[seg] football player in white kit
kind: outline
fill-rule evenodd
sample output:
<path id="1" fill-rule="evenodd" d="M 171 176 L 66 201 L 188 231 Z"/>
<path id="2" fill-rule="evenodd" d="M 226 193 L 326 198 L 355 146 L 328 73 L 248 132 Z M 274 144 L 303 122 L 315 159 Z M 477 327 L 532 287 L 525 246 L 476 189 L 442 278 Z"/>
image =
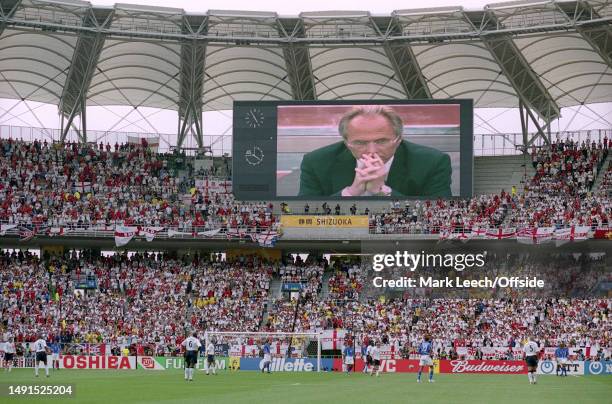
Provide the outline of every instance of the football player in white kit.
<path id="1" fill-rule="evenodd" d="M 537 384 L 536 374 L 538 363 L 538 354 L 540 350 L 538 345 L 530 335 L 527 339 L 527 342 L 523 348 L 528 369 L 528 377 L 531 384 Z"/>
<path id="2" fill-rule="evenodd" d="M 194 332 L 192 336 L 190 336 L 184 340 L 181 344 L 185 349 L 185 353 L 184 357 L 185 361 L 185 381 L 193 381 L 193 371 L 195 366 L 197 362 L 197 358 L 200 347 L 202 346 L 200 341 L 197 337 L 197 332 Z"/>
<path id="3" fill-rule="evenodd" d="M 9 337 L 7 342 L 4 345 L 4 363 L 5 371 L 11 372 L 13 364 L 14 354 L 15 356 L 16 350 L 15 345 L 12 337 Z"/>
<path id="4" fill-rule="evenodd" d="M 213 376 L 214 375 L 216 375 L 216 369 L 214 357 L 215 352 L 215 348 L 214 344 L 212 340 L 209 340 L 208 344 L 206 346 L 206 358 L 207 356 L 206 363 L 207 367 L 206 368 L 206 375 L 209 375 L 209 370 L 212 369 Z"/>
<path id="5" fill-rule="evenodd" d="M 31 349 L 35 352 L 35 362 L 34 366 L 35 370 L 35 376 L 38 377 L 39 375 L 39 368 L 41 361 L 44 365 L 45 372 L 47 377 L 49 377 L 49 368 L 47 359 L 47 355 L 50 351 L 42 334 L 39 334 L 38 338 L 34 343 Z"/>
<path id="6" fill-rule="evenodd" d="M 372 363 L 371 376 L 373 376 L 375 371 L 377 377 L 379 376 L 380 372 L 381 357 L 380 352 L 380 342 L 377 341 L 374 346 L 371 346 L 370 353 L 370 355 L 372 359 Z"/>

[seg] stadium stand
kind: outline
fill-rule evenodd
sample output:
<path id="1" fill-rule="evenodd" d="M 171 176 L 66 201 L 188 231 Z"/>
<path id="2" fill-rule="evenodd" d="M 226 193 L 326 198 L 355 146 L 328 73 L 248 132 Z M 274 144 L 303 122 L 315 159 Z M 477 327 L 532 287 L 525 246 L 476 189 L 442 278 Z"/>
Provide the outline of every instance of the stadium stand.
<path id="1" fill-rule="evenodd" d="M 34 360 L 32 345 L 39 337 L 60 345 L 62 356 L 128 356 L 144 368 L 158 357 L 182 360 L 184 339 L 193 332 L 222 333 L 217 341 L 229 365 L 238 356 L 252 360 L 257 371 L 266 341 L 274 343 L 274 360 L 320 358 L 321 350 L 341 363 L 341 345 L 363 348 L 375 340 L 390 349 L 392 359 L 420 359 L 420 342 L 432 334 L 434 360 L 522 360 L 521 346 L 528 335 L 539 340 L 542 359 L 554 357 L 548 350 L 566 343 L 587 374 L 588 361 L 612 361 L 612 283 L 610 245 L 612 238 L 612 157 L 609 127 L 551 134 L 552 123 L 561 119 L 563 109 L 610 101 L 610 4 L 604 0 L 515 2 L 469 11 L 456 7 L 396 11 L 385 17 L 363 12 L 306 12 L 291 18 L 267 12 L 210 11 L 205 14 L 189 14 L 179 9 L 118 4 L 108 8 L 77 1 L 9 0 L 0 7 L 0 96 L 13 100 L 55 104 L 61 116 L 59 129 L 0 126 L 0 352 L 14 337 L 18 357 Z M 203 134 L 203 112 L 228 110 L 236 100 L 312 101 L 442 99 L 471 98 L 475 108 L 519 108 L 522 134 L 495 133 L 511 156 L 489 155 L 483 133 L 474 134 L 472 188 L 462 197 L 386 200 L 239 201 L 232 195 L 232 157 L 226 154 L 229 135 L 208 140 Z M 390 287 L 374 287 L 369 241 L 393 248 L 403 242 L 418 251 L 486 251 L 486 265 L 464 273 L 467 279 L 489 276 L 538 277 L 546 282 L 546 289 L 492 287 L 487 290 Z M 162 133 L 147 139 L 88 129 L 85 116 L 92 107 L 123 106 L 138 112 L 152 128 L 140 107 L 170 109 L 177 114 L 176 142 L 158 153 Z M 360 229 L 333 227 L 321 235 L 305 231 L 302 238 L 286 236 L 281 223 L 293 215 L 361 217 Z M 457 186 L 459 151 L 460 124 L 425 124 L 400 127 L 415 138 L 433 133 L 434 143 L 453 136 L 458 144 L 441 151 L 453 154 L 453 185 Z M 311 135 L 309 151 L 338 140 L 309 119 L 299 130 Z M 288 180 L 299 178 L 292 148 L 285 145 L 291 170 L 276 170 Z M 386 274 L 395 278 L 416 276 L 400 266 L 389 266 Z M 394 145 L 398 138 L 361 141 L 360 147 Z M 333 342 L 324 348 L 319 340 L 287 333 L 310 333 Z M 387 193 L 364 182 L 362 191 L 369 196 Z M 588 126 L 609 124 L 608 119 L 588 108 L 596 117 Z M 487 119 L 474 114 L 468 125 L 487 126 Z M 255 113 L 244 123 L 252 129 L 262 125 Z M 254 394 L 248 401 L 275 402 Z M 3 108 L 1 116 L 20 117 Z M 475 156 L 477 135 L 482 152 Z M 550 232 L 538 240 L 540 229 Z M 437 269 L 423 264 L 423 272 Z"/>
<path id="2" fill-rule="evenodd" d="M 237 204 L 229 193 L 205 193 L 194 187 L 194 177 L 181 177 L 172 168 L 172 156 L 158 155 L 143 147 L 131 145 L 115 145 L 114 150 L 109 144 L 96 147 L 72 144 L 61 147 L 38 142 L 29 143 L 2 139 L 0 145 L 4 157 L 0 163 L 4 180 L 0 184 L 0 221 L 5 224 L 27 226 L 31 228 L 51 227 L 69 230 L 89 228 L 106 228 L 119 224 L 127 226 L 161 226 L 185 232 L 205 231 L 221 228 L 225 234 L 230 229 L 245 229 L 243 233 L 263 231 L 276 223 L 278 217 L 273 214 L 273 205 L 268 203 Z M 371 228 L 374 233 L 438 233 L 441 228 L 470 229 L 475 226 L 496 227 L 505 222 L 515 226 L 554 225 L 559 227 L 575 224 L 607 227 L 610 212 L 609 199 L 592 188 L 598 178 L 603 177 L 598 187 L 608 187 L 609 173 L 601 172 L 609 150 L 595 144 L 554 143 L 550 148 L 542 148 L 531 156 L 536 172 L 525 184 L 525 192 L 512 194 L 504 190 L 499 194 L 477 196 L 468 201 L 462 199 L 406 202 L 403 207 L 397 202 L 379 210 L 373 207 L 370 213 Z M 340 209 L 325 204 L 320 212 L 340 213 Z M 186 194 L 189 204 L 179 196 Z M 359 213 L 356 208 L 345 213 Z"/>
<path id="3" fill-rule="evenodd" d="M 559 341 L 573 341 L 572 346 L 609 346 L 612 330 L 609 315 L 611 308 L 609 299 L 563 298 L 540 298 L 515 292 L 495 298 L 454 298 L 418 297 L 405 293 L 398 297 L 388 298 L 360 295 L 365 281 L 364 270 L 357 265 L 332 268 L 327 296 L 319 295 L 321 276 L 325 267 L 310 264 L 301 268 L 291 265 L 275 268 L 267 264 L 252 262 L 241 265 L 200 261 L 196 256 L 190 261 L 150 254 L 137 254 L 129 258 L 124 255 L 92 260 L 81 258 L 39 258 L 32 255 L 14 252 L 0 256 L 3 327 L 15 336 L 18 342 L 32 342 L 41 330 L 70 349 L 103 343 L 115 348 L 138 344 L 150 351 L 172 353 L 178 350 L 184 330 L 196 328 L 224 331 L 308 331 L 345 328 L 352 334 L 396 341 L 398 348 L 407 344 L 413 348 L 425 332 L 435 331 L 437 348 L 494 346 L 507 348 L 529 328 L 553 346 Z M 607 276 L 603 270 L 604 260 L 582 257 L 578 260 L 562 255 L 555 259 L 538 259 L 527 254 L 509 261 L 504 257 L 491 261 L 485 273 L 495 274 L 495 267 L 514 266 L 556 278 L 559 289 L 569 287 L 575 296 L 595 294 L 593 290 L 601 276 Z M 299 301 L 286 297 L 277 300 L 268 308 L 266 302 L 271 278 L 304 281 L 310 276 L 307 284 L 316 283 Z M 99 288 L 93 293 L 75 294 L 78 275 L 94 276 Z M 563 278 L 558 271 L 560 267 L 566 268 Z M 262 320 L 267 310 L 267 322 Z"/>

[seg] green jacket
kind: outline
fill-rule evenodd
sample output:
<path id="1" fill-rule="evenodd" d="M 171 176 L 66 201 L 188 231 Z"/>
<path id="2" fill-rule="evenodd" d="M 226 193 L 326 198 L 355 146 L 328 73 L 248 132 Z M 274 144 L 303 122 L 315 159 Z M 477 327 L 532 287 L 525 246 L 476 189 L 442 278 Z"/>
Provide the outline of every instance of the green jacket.
<path id="1" fill-rule="evenodd" d="M 450 157 L 444 153 L 432 148 L 404 141 L 397 147 L 386 183 L 392 190 L 392 197 L 451 197 L 451 168 Z M 317 197 L 340 196 L 343 189 L 352 184 L 355 174 L 356 160 L 342 141 L 321 148 L 304 155 L 301 166 L 300 188 L 298 196 Z"/>

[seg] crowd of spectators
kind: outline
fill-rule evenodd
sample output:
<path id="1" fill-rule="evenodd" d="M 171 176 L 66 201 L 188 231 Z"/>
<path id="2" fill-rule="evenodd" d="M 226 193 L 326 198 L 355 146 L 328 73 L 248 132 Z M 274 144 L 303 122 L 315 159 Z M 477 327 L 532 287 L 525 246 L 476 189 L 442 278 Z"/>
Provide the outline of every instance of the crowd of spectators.
<path id="1" fill-rule="evenodd" d="M 354 301 L 324 300 L 307 305 L 295 331 L 313 331 L 319 329 L 342 328 L 359 341 L 370 339 L 395 347 L 396 352 L 405 351 L 407 355 L 415 355 L 417 347 L 427 333 L 432 336 L 435 351 L 449 354 L 461 347 L 473 348 L 492 347 L 510 348 L 519 347 L 521 342 L 531 333 L 544 346 L 557 346 L 562 342 L 572 347 L 589 347 L 592 352 L 612 347 L 612 323 L 610 316 L 612 309 L 612 299 L 597 299 L 456 299 L 452 298 L 422 299 L 405 298 L 388 300 L 380 299 L 362 302 Z"/>
<path id="2" fill-rule="evenodd" d="M 194 286 L 188 286 L 188 291 L 192 293 L 193 299 L 193 308 L 190 321 L 191 326 L 195 329 L 204 329 L 212 331 L 258 331 L 262 318 L 264 306 L 267 301 L 271 275 L 273 268 L 267 265 L 255 265 L 251 262 L 247 265 L 219 263 L 215 263 L 193 271 L 191 282 Z"/>
<path id="3" fill-rule="evenodd" d="M 516 228 L 543 226 L 567 227 L 573 225 L 597 227 L 609 227 L 612 213 L 612 201 L 607 192 L 608 184 L 612 182 L 612 177 L 607 170 L 603 174 L 601 192 L 593 192 L 593 185 L 607 158 L 609 145 L 606 138 L 603 143 L 576 143 L 571 140 L 562 140 L 532 152 L 532 161 L 535 172 L 534 177 L 525 179 L 524 192 L 518 192 L 514 189 L 507 192 L 503 190 L 499 194 L 474 196 L 471 200 L 459 199 L 406 202 L 404 209 L 396 205 L 381 212 L 373 212 L 370 216 L 371 230 L 376 233 L 437 233 L 443 230 L 454 232 L 469 231 L 474 228 L 495 228 L 501 226 Z"/>
<path id="4" fill-rule="evenodd" d="M 287 258 L 283 264 L 279 265 L 277 272 L 281 285 L 281 291 L 280 296 L 274 298 L 268 310 L 267 320 L 262 326 L 262 330 L 269 331 L 304 329 L 303 318 L 304 306 L 310 302 L 319 301 L 322 290 L 323 275 L 326 267 L 325 260 L 318 261 L 309 256 L 307 260 L 303 261 L 300 255 L 296 255 L 295 259 Z"/>
<path id="5" fill-rule="evenodd" d="M 111 228 L 115 225 L 169 227 L 184 231 L 238 228 L 265 229 L 274 224 L 273 206 L 268 203 L 238 203 L 228 192 L 211 192 L 195 186 L 196 177 L 181 174 L 180 165 L 173 160 L 174 155 L 155 154 L 145 145 L 126 144 L 122 145 L 59 144 L 35 141 L 30 143 L 0 138 L 0 223 L 15 224 L 33 228 L 49 227 L 76 228 Z"/>
<path id="6" fill-rule="evenodd" d="M 606 170 L 603 175 L 601 185 L 602 191 L 606 193 L 609 198 L 610 196 L 610 191 L 612 191 L 612 162 L 610 162 Z"/>
<path id="7" fill-rule="evenodd" d="M 527 255 L 508 259 L 494 271 L 511 267 L 522 275 L 537 273 L 555 279 L 557 287 L 566 297 L 529 296 L 514 289 L 493 297 L 456 298 L 426 295 L 367 300 L 366 275 L 362 267 L 327 268 L 320 263 L 298 261 L 279 266 L 251 260 L 235 263 L 213 262 L 195 257 L 185 259 L 163 254 L 43 257 L 20 253 L 0 254 L 0 308 L 3 332 L 12 334 L 18 342 L 32 342 L 40 331 L 46 333 L 49 339 L 67 344 L 104 343 L 114 347 L 139 343 L 158 353 L 176 352 L 187 329 L 202 329 L 220 331 L 310 331 L 343 327 L 353 334 L 396 343 L 410 351 L 426 332 L 434 335 L 435 346 L 449 354 L 458 347 L 510 346 L 528 332 L 552 345 L 562 341 L 575 346 L 608 347 L 612 344 L 611 299 L 585 298 L 602 279 L 596 277 L 602 263 L 586 263 L 562 256 L 543 262 Z M 209 192 L 196 186 L 193 176 L 181 175 L 172 156 L 153 153 L 144 145 L 94 145 L 31 143 L 0 139 L 0 223 L 30 227 L 112 227 L 116 224 L 172 227 L 182 231 L 222 229 L 265 229 L 276 224 L 272 203 L 239 203 L 227 192 Z M 372 230 L 377 233 L 438 233 L 442 228 L 457 231 L 486 227 L 566 226 L 570 225 L 609 226 L 612 203 L 607 190 L 612 182 L 612 164 L 602 175 L 602 192 L 591 190 L 609 150 L 607 140 L 601 145 L 561 141 L 531 154 L 536 174 L 525 183 L 525 191 L 476 196 L 470 199 L 426 200 L 392 204 L 389 208 L 369 213 Z M 270 283 L 276 276 L 283 283 L 300 283 L 300 297 L 286 295 L 270 300 Z M 85 292 L 76 287 L 85 275 L 95 278 L 96 287 Z M 326 203 L 323 212 L 340 214 L 340 204 L 333 208 Z"/>
<path id="8" fill-rule="evenodd" d="M 328 298 L 334 300 L 359 300 L 363 287 L 364 287 L 365 277 L 363 269 L 358 265 L 352 265 L 346 268 L 337 269 L 333 271 L 333 275 L 329 278 L 328 283 L 329 287 Z"/>
<path id="9" fill-rule="evenodd" d="M 584 141 L 580 144 L 569 139 L 556 142 L 547 147 L 532 151 L 532 163 L 536 172 L 526 188 L 527 193 L 532 191 L 536 194 L 584 196 L 589 192 L 608 154 L 607 143 L 605 149 L 602 143 L 593 142 L 589 144 Z"/>
<path id="10" fill-rule="evenodd" d="M 596 297 L 594 289 L 591 297 L 578 298 L 571 295 L 532 296 L 519 293 L 506 293 L 496 297 L 470 297 L 466 298 L 422 296 L 408 292 L 398 295 L 362 295 L 362 285 L 366 282 L 363 269 L 356 265 L 333 268 L 327 277 L 328 293 L 304 293 L 293 298 L 278 298 L 268 306 L 271 280 L 292 275 L 295 264 L 280 266 L 253 260 L 232 263 L 204 260 L 198 256 L 180 258 L 159 254 L 118 255 L 92 258 L 73 256 L 39 258 L 35 255 L 14 252 L 0 255 L 0 308 L 2 319 L 0 334 L 11 334 L 18 342 L 32 342 L 41 331 L 49 340 L 66 344 L 66 349 L 85 344 L 107 344 L 109 349 L 139 344 L 151 352 L 162 354 L 176 353 L 185 334 L 194 329 L 213 331 L 316 331 L 339 328 L 346 329 L 349 333 L 397 345 L 397 349 L 412 350 L 427 332 L 434 337 L 435 346 L 448 354 L 460 347 L 510 347 L 531 332 L 549 347 L 564 342 L 570 345 L 595 349 L 610 347 L 612 343 L 611 299 Z M 590 258 L 559 255 L 545 260 L 526 255 L 513 258 L 500 255 L 514 268 L 529 266 L 539 274 L 557 270 L 560 284 L 571 283 L 580 284 L 585 276 L 574 277 L 594 269 L 604 273 L 605 261 L 600 257 Z M 95 276 L 96 287 L 84 292 L 76 286 L 81 276 Z M 303 268 L 317 268 L 313 263 L 303 263 Z"/>
<path id="11" fill-rule="evenodd" d="M 237 202 L 229 191 L 209 190 L 195 184 L 199 174 L 212 174 L 211 169 L 194 170 L 192 160 L 176 158 L 175 154 L 156 154 L 144 145 L 130 144 L 64 144 L 35 141 L 31 143 L 0 138 L 0 223 L 21 225 L 31 229 L 48 227 L 112 229 L 115 225 L 164 227 L 188 232 L 220 229 L 238 235 L 278 226 L 272 203 Z M 506 190 L 494 195 L 477 195 L 470 199 L 449 199 L 406 201 L 402 207 L 398 200 L 388 208 L 369 211 L 371 231 L 375 233 L 439 233 L 441 229 L 462 232 L 472 228 L 587 225 L 595 227 L 609 225 L 612 203 L 607 192 L 592 192 L 593 185 L 608 154 L 608 142 L 579 144 L 570 140 L 561 140 L 531 153 L 536 175 L 525 179 L 524 192 Z M 324 202 L 320 212 L 317 207 L 313 213 L 341 214 L 340 205 L 331 206 Z M 602 174 L 602 190 L 611 182 L 609 171 Z M 350 214 L 358 213 L 354 203 Z"/>
<path id="12" fill-rule="evenodd" d="M 315 295 L 321 292 L 322 284 L 322 277 L 324 269 L 320 266 L 315 264 L 307 264 L 296 264 L 282 265 L 279 270 L 279 273 L 282 284 L 298 284 L 303 294 L 311 295 Z"/>
<path id="13" fill-rule="evenodd" d="M 444 199 L 406 202 L 403 209 L 399 207 L 387 208 L 380 212 L 372 213 L 370 217 L 370 224 L 374 233 L 406 233 L 429 234 L 438 233 L 443 229 L 449 229 L 453 231 L 468 231 L 474 227 L 482 228 L 497 227 L 502 224 L 510 207 L 513 202 L 510 194 L 503 191 L 498 195 L 480 195 L 468 200 L 462 199 Z"/>
<path id="14" fill-rule="evenodd" d="M 160 352 L 175 352 L 187 331 L 195 328 L 219 331 L 238 329 L 254 331 L 259 328 L 266 300 L 272 267 L 264 265 L 252 266 L 223 263 L 205 262 L 196 257 L 188 259 L 179 259 L 158 254 L 136 254 L 128 258 L 126 254 L 90 259 L 79 257 L 50 257 L 39 259 L 36 255 L 19 253 L 0 255 L 0 310 L 2 314 L 2 327 L 19 342 L 33 342 L 41 331 L 50 340 L 70 345 L 103 343 L 113 347 L 138 343 Z M 95 277 L 96 285 L 89 290 L 77 288 L 81 275 Z"/>
<path id="15" fill-rule="evenodd" d="M 328 329 L 344 328 L 351 335 L 397 345 L 397 350 L 404 349 L 411 355 L 426 333 L 433 335 L 436 348 L 443 348 L 440 352 L 449 355 L 459 347 L 503 347 L 510 348 L 531 333 L 549 347 L 564 342 L 570 346 L 605 348 L 612 346 L 612 299 L 597 297 L 606 292 L 598 289 L 612 280 L 612 276 L 606 266 L 605 256 L 560 254 L 550 256 L 503 254 L 488 256 L 483 272 L 490 276 L 524 277 L 529 276 L 545 280 L 547 286 L 541 290 L 512 288 L 497 289 L 488 294 L 481 291 L 463 290 L 461 294 L 447 289 L 437 291 L 433 288 L 408 288 L 395 290 L 360 288 L 362 284 L 371 284 L 372 277 L 381 273 L 367 273 L 366 267 L 352 266 L 350 271 L 336 271 L 329 279 L 329 293 L 319 298 L 300 301 L 286 299 L 276 303 L 269 312 L 280 319 L 267 325 L 269 331 L 311 332 Z M 411 276 L 404 268 L 395 276 L 385 273 L 386 279 L 397 279 L 400 275 Z"/>
<path id="16" fill-rule="evenodd" d="M 608 154 L 607 141 L 604 145 L 595 143 L 589 144 L 583 143 L 579 145 L 569 140 L 552 144 L 550 148 L 543 148 L 532 153 L 533 164 L 536 172 L 526 185 L 524 194 L 519 196 L 508 222 L 514 226 L 549 226 L 562 227 L 574 225 L 597 227 L 602 226 L 607 227 L 612 210 L 612 202 L 605 192 L 591 192 L 595 179 L 602 168 Z"/>

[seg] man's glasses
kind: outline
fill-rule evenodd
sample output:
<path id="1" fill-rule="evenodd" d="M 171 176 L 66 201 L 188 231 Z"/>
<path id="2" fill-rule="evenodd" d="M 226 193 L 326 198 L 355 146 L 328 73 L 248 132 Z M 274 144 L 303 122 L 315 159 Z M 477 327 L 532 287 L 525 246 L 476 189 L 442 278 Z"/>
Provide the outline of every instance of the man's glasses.
<path id="1" fill-rule="evenodd" d="M 347 145 L 351 147 L 356 149 L 365 148 L 371 143 L 379 147 L 383 147 L 388 146 L 397 142 L 401 138 L 397 137 L 393 139 L 384 138 L 371 141 L 364 141 L 360 140 L 350 141 L 345 141 Z"/>

